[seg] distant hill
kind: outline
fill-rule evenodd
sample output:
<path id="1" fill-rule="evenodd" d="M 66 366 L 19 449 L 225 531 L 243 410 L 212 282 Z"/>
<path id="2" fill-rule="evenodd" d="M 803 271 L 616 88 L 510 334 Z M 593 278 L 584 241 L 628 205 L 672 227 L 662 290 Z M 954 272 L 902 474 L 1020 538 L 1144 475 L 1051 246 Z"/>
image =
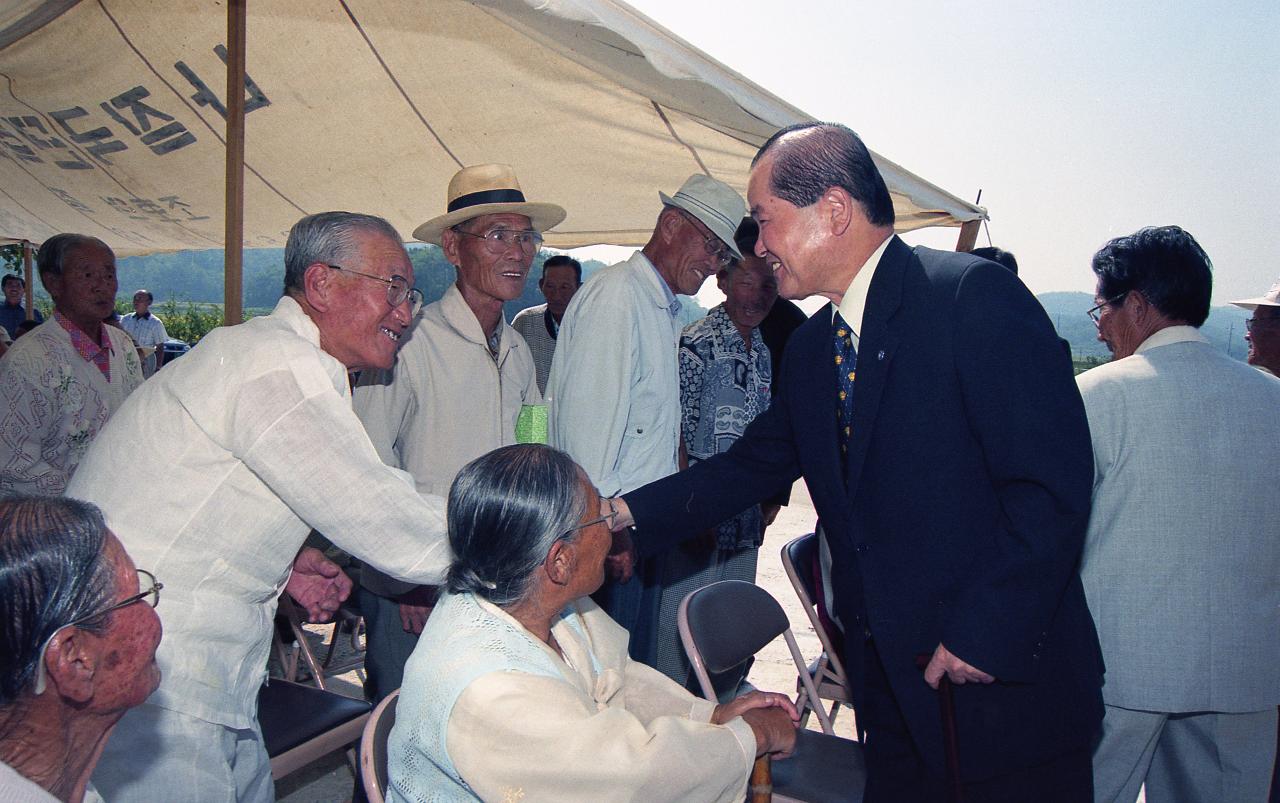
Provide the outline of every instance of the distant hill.
<path id="1" fill-rule="evenodd" d="M 1087 315 L 1087 310 L 1095 304 L 1093 295 L 1081 292 L 1051 292 L 1037 296 L 1060 335 L 1069 342 L 1074 357 L 1110 357 L 1106 345 L 1097 340 L 1097 329 Z M 1201 329 L 1202 334 L 1213 344 L 1236 359 L 1245 360 L 1246 345 L 1243 339 L 1245 328 L 1244 322 L 1251 314 L 1246 310 L 1229 305 L 1211 307 L 1210 315 Z"/>
<path id="2" fill-rule="evenodd" d="M 122 258 L 118 261 L 119 297 L 128 300 L 138 288 L 149 288 L 159 304 L 171 299 L 219 305 L 223 302 L 224 276 L 224 254 L 222 250 L 175 252 Z M 246 249 L 243 259 L 244 306 L 256 308 L 273 308 L 282 293 L 283 279 L 283 249 Z M 409 245 L 409 251 L 414 267 L 416 284 L 428 304 L 439 299 L 456 278 L 455 268 L 446 261 L 439 247 L 432 245 Z M 503 305 L 508 321 L 520 310 L 544 302 L 537 286 L 542 264 L 550 254 L 542 251 L 535 259 L 523 293 L 520 297 Z M 706 313 L 694 299 L 683 297 L 685 316 L 695 319 Z M 583 263 L 584 280 L 605 265 L 594 259 Z"/>

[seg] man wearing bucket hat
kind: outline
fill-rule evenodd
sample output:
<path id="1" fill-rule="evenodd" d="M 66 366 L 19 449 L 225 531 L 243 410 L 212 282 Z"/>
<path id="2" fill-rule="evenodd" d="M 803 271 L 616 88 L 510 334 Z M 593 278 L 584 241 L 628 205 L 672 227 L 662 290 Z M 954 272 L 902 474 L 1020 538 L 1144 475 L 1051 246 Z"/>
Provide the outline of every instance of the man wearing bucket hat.
<path id="1" fill-rule="evenodd" d="M 575 295 L 564 316 L 547 389 L 551 444 L 568 452 L 584 468 L 601 493 L 608 496 L 627 492 L 676 471 L 680 420 L 677 344 L 681 328 L 677 293 L 690 295 L 734 258 L 741 258 L 733 235 L 746 210 L 742 197 L 724 182 L 699 174 L 691 176 L 672 197 L 659 192 L 662 208 L 648 243 L 624 262 L 597 272 Z M 653 665 L 658 578 L 646 576 L 646 565 L 637 565 L 634 578 L 622 578 L 602 589 L 604 606 L 616 621 L 631 632 L 630 646 L 632 658 Z"/>
<path id="2" fill-rule="evenodd" d="M 414 230 L 416 239 L 441 246 L 458 277 L 442 298 L 424 308 L 390 371 L 367 373 L 353 393 L 353 405 L 384 462 L 411 473 L 420 492 L 446 496 L 455 474 L 468 462 L 492 450 L 515 442 L 515 427 L 522 405 L 541 403 L 533 358 L 525 341 L 503 318 L 502 303 L 519 297 L 545 231 L 565 219 L 565 211 L 558 205 L 526 201 L 512 166 L 484 163 L 459 170 L 449 183 L 445 211 Z M 358 597 L 367 626 L 366 695 L 376 702 L 400 686 L 403 669 L 429 613 L 435 589 L 404 583 L 364 567 Z"/>
<path id="3" fill-rule="evenodd" d="M 1234 305 L 1252 311 L 1254 315 L 1246 321 L 1246 331 L 1245 338 L 1249 346 L 1247 358 L 1248 363 L 1268 373 L 1280 376 L 1280 281 L 1277 281 L 1263 296 L 1230 302 Z"/>

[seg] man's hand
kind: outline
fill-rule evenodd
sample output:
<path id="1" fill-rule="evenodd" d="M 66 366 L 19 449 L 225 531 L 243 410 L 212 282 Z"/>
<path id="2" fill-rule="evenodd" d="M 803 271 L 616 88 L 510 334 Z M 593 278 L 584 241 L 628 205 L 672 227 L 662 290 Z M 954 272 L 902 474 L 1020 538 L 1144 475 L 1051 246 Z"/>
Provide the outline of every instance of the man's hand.
<path id="1" fill-rule="evenodd" d="M 297 604 L 305 609 L 308 621 L 315 623 L 321 623 L 330 621 L 342 602 L 346 600 L 352 589 L 352 581 L 337 564 L 325 557 L 322 551 L 309 547 L 303 547 L 295 558 L 293 570 L 285 589 Z"/>
<path id="2" fill-rule="evenodd" d="M 420 635 L 437 599 L 437 586 L 424 585 L 400 595 L 396 599 L 398 603 L 400 617 L 403 629 L 408 632 L 416 635 Z"/>
<path id="3" fill-rule="evenodd" d="M 629 529 L 621 529 L 613 532 L 612 546 L 605 560 L 606 569 L 614 582 L 621 583 L 627 583 L 632 575 L 636 558 L 634 544 L 631 538 Z"/>
<path id="4" fill-rule="evenodd" d="M 957 685 L 972 682 L 988 684 L 994 682 L 995 678 L 963 661 L 950 652 L 945 646 L 940 643 L 929 662 L 924 673 L 924 681 L 936 690 L 944 673 L 949 677 L 952 683 Z"/>
<path id="5" fill-rule="evenodd" d="M 774 503 L 767 503 L 762 505 L 763 526 L 766 528 L 773 524 L 780 510 L 781 505 Z"/>

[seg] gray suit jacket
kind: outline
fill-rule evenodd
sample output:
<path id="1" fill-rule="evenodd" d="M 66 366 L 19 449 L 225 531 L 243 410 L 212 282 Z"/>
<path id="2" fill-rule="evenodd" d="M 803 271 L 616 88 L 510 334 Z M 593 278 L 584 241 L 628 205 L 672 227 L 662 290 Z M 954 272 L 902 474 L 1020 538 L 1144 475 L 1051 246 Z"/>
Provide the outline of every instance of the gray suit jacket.
<path id="1" fill-rule="evenodd" d="M 1095 458 L 1094 502 L 1080 571 L 1107 667 L 1103 698 L 1109 705 L 1164 712 L 1261 710 L 1280 703 L 1280 463 L 1280 381 L 1221 354 L 1192 327 L 1172 327 L 1156 333 L 1133 356 L 1090 370 L 1077 378 L 1089 419 Z"/>

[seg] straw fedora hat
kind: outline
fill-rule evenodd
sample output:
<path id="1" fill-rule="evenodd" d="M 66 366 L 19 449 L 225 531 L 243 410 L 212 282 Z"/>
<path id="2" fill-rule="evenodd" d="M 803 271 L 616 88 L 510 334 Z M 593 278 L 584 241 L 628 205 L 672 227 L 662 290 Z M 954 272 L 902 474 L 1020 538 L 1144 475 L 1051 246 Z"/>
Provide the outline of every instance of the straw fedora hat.
<path id="1" fill-rule="evenodd" d="M 1264 295 L 1259 297 L 1239 300 L 1230 302 L 1231 304 L 1245 309 L 1254 310 L 1259 306 L 1274 307 L 1280 307 L 1280 281 L 1277 281 Z"/>
<path id="2" fill-rule="evenodd" d="M 702 174 L 694 174 L 688 178 L 673 197 L 659 191 L 660 200 L 663 204 L 680 208 L 692 215 L 705 225 L 712 233 L 726 245 L 735 257 L 741 259 L 742 255 L 735 241 L 735 233 L 747 211 L 745 203 L 740 195 L 725 183 Z"/>
<path id="3" fill-rule="evenodd" d="M 504 164 L 482 164 L 462 168 L 453 177 L 448 185 L 446 213 L 431 219 L 416 228 L 413 233 L 417 240 L 440 245 L 443 230 L 481 215 L 511 213 L 530 217 L 532 228 L 540 232 L 545 232 L 564 220 L 567 212 L 556 204 L 526 201 L 513 168 Z"/>

